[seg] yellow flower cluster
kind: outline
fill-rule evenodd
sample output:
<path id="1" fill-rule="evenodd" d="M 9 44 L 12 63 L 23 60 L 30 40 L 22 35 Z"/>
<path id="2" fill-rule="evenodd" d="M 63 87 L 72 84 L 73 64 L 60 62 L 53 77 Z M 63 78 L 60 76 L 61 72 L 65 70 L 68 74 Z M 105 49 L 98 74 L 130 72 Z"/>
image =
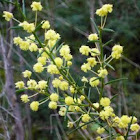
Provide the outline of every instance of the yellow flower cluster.
<path id="1" fill-rule="evenodd" d="M 101 97 L 100 104 L 104 107 L 111 105 L 109 104 L 111 103 L 109 98 L 105 97 L 103 97 L 102 99 Z"/>
<path id="2" fill-rule="evenodd" d="M 21 97 L 21 101 L 25 103 L 28 103 L 26 102 L 30 101 L 27 94 L 23 94 Z"/>
<path id="3" fill-rule="evenodd" d="M 18 25 L 24 28 L 23 29 L 29 33 L 31 33 L 35 30 L 35 26 L 34 23 L 29 23 L 26 21 L 23 22 Z"/>
<path id="4" fill-rule="evenodd" d="M 68 95 L 65 99 L 66 106 L 67 105 L 72 105 L 74 102 L 73 98 L 69 96 Z"/>
<path id="5" fill-rule="evenodd" d="M 85 72 L 88 72 L 86 71 L 91 70 L 90 64 L 89 63 L 85 63 L 81 66 L 81 70 Z"/>
<path id="6" fill-rule="evenodd" d="M 56 40 L 60 39 L 60 35 L 53 30 L 51 29 L 49 30 L 45 33 L 45 40 Z"/>
<path id="7" fill-rule="evenodd" d="M 90 84 L 93 88 L 94 87 L 98 86 L 100 82 L 98 78 L 97 80 L 97 77 L 92 77 L 90 80 Z"/>
<path id="8" fill-rule="evenodd" d="M 42 28 L 45 29 L 49 29 L 50 28 L 50 24 L 49 21 L 45 21 L 42 25 Z"/>
<path id="9" fill-rule="evenodd" d="M 6 21 L 10 21 L 13 17 L 13 14 L 7 11 L 4 11 L 3 13 L 3 17 L 4 17 Z"/>
<path id="10" fill-rule="evenodd" d="M 86 46 L 85 45 L 81 46 L 79 50 L 82 55 L 84 55 L 88 56 L 91 50 L 89 47 L 90 46 Z"/>
<path id="11" fill-rule="evenodd" d="M 85 122 L 89 122 L 91 118 L 89 115 L 90 114 L 84 114 L 82 117 L 82 121 Z"/>
<path id="12" fill-rule="evenodd" d="M 36 111 L 38 111 L 39 107 L 39 102 L 37 101 L 33 101 L 30 105 L 31 110 Z"/>
<path id="13" fill-rule="evenodd" d="M 106 69 L 100 68 L 100 70 L 98 70 L 98 74 L 99 72 L 98 76 L 104 78 L 108 75 L 108 71 Z"/>
<path id="14" fill-rule="evenodd" d="M 66 108 L 65 107 L 61 107 L 59 113 L 60 116 L 65 116 L 66 110 Z"/>
<path id="15" fill-rule="evenodd" d="M 56 102 L 59 100 L 59 95 L 56 93 L 52 93 L 50 96 L 50 100 Z"/>
<path id="16" fill-rule="evenodd" d="M 97 130 L 97 133 L 100 134 L 104 133 L 105 129 L 102 127 L 103 128 L 99 127 Z"/>
<path id="17" fill-rule="evenodd" d="M 114 47 L 113 45 L 111 56 L 113 57 L 111 58 L 118 59 L 120 58 L 123 51 L 123 47 L 119 45 L 115 45 Z"/>
<path id="18" fill-rule="evenodd" d="M 24 70 L 26 71 L 22 72 L 24 78 L 30 78 L 32 74 L 32 72 L 28 70 Z"/>
<path id="19" fill-rule="evenodd" d="M 125 140 L 123 136 L 119 136 L 115 138 L 117 139 L 115 140 Z"/>
<path id="20" fill-rule="evenodd" d="M 67 61 L 70 61 L 72 59 L 72 55 L 70 53 L 70 47 L 67 45 L 63 45 L 60 50 L 61 51 L 59 51 L 61 56 Z"/>
<path id="21" fill-rule="evenodd" d="M 43 65 L 40 63 L 36 63 L 33 67 L 34 71 L 38 73 L 41 73 L 44 69 Z"/>
<path id="22" fill-rule="evenodd" d="M 114 5 L 108 4 L 103 5 L 100 9 L 95 10 L 97 11 L 96 12 L 97 15 L 102 17 L 107 16 L 107 14 L 112 12 L 113 8 L 112 10 L 113 6 Z"/>
<path id="23" fill-rule="evenodd" d="M 94 34 L 90 34 L 88 37 L 88 40 L 91 41 L 97 41 L 98 40 L 98 36 L 95 32 Z"/>
<path id="24" fill-rule="evenodd" d="M 17 88 L 21 89 L 24 88 L 25 85 L 23 81 L 20 81 L 15 83 L 16 87 Z"/>
<path id="25" fill-rule="evenodd" d="M 42 6 L 40 2 L 33 2 L 31 5 L 32 11 L 41 11 L 43 7 Z"/>
<path id="26" fill-rule="evenodd" d="M 37 88 L 42 90 L 43 89 L 47 89 L 45 88 L 49 85 L 47 85 L 47 81 L 43 80 L 41 80 L 40 82 L 39 80 L 37 87 L 36 85 Z"/>
<path id="27" fill-rule="evenodd" d="M 35 80 L 31 79 L 28 81 L 27 80 L 27 85 L 29 89 L 33 89 L 37 86 L 37 82 Z"/>
<path id="28" fill-rule="evenodd" d="M 53 101 L 50 101 L 48 106 L 49 108 L 54 110 L 57 109 L 57 103 Z"/>
<path id="29" fill-rule="evenodd" d="M 51 74 L 59 74 L 59 70 L 58 70 L 56 65 L 52 64 L 51 63 L 48 67 L 47 65 L 47 72 Z"/>

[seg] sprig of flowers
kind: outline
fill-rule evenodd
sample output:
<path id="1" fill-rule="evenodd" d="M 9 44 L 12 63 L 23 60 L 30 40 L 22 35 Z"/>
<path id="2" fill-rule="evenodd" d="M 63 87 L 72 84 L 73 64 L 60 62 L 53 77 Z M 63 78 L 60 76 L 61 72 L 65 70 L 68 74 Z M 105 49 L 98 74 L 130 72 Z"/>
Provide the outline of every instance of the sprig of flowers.
<path id="1" fill-rule="evenodd" d="M 83 129 L 87 129 L 87 125 L 92 121 L 97 121 L 104 122 L 101 126 L 97 128 L 97 132 L 100 136 L 97 137 L 96 140 L 101 140 L 104 133 L 108 134 L 108 129 L 114 129 L 111 135 L 114 139 L 118 140 L 122 140 L 127 139 L 130 131 L 138 132 L 140 127 L 137 123 L 137 118 L 134 116 L 130 116 L 124 115 L 119 117 L 115 114 L 114 110 L 111 106 L 111 99 L 104 96 L 104 90 L 105 84 L 104 78 L 109 74 L 108 69 L 112 60 L 121 58 L 123 51 L 123 46 L 116 44 L 112 47 L 112 53 L 108 57 L 104 59 L 104 55 L 103 49 L 104 45 L 102 41 L 102 33 L 104 30 L 105 22 L 106 24 L 107 15 L 113 11 L 113 5 L 109 4 L 105 4 L 99 9 L 97 9 L 96 14 L 101 17 L 101 24 L 98 28 L 95 23 L 97 33 L 91 33 L 88 37 L 88 41 L 89 41 L 95 44 L 92 48 L 86 45 L 82 45 L 79 50 L 81 54 L 87 56 L 86 60 L 81 67 L 81 70 L 86 73 L 91 72 L 93 76 L 89 79 L 84 77 L 80 80 L 83 82 L 83 86 L 81 87 L 75 82 L 74 78 L 70 74 L 69 70 L 72 64 L 73 57 L 70 50 L 70 46 L 66 44 L 62 44 L 58 47 L 58 41 L 62 38 L 57 32 L 52 29 L 48 20 L 44 20 L 38 24 L 42 24 L 39 29 L 44 31 L 44 40 L 42 43 L 37 35 L 37 12 L 42 10 L 43 8 L 40 2 L 33 2 L 31 5 L 32 10 L 36 13 L 34 23 L 30 23 L 26 21 L 21 22 L 14 17 L 13 14 L 6 11 L 3 12 L 3 16 L 8 22 L 12 19 L 16 21 L 20 27 L 30 35 L 24 38 L 18 37 L 20 36 L 14 38 L 14 44 L 20 47 L 21 50 L 25 51 L 38 52 L 38 56 L 36 59 L 36 63 L 33 67 L 34 72 L 41 73 L 45 71 L 54 77 L 51 82 L 54 89 L 53 93 L 49 89 L 48 81 L 44 80 L 38 81 L 31 79 L 32 72 L 26 69 L 23 73 L 23 77 L 28 79 L 27 83 L 22 82 L 24 81 L 19 81 L 15 83 L 17 89 L 21 89 L 30 90 L 34 92 L 34 94 L 30 96 L 26 94 L 21 95 L 21 100 L 25 103 L 30 102 L 30 109 L 37 112 L 41 105 L 49 101 L 48 107 L 53 110 L 60 108 L 58 112 L 60 116 L 66 116 L 71 113 L 78 113 L 79 117 L 80 118 L 72 122 L 69 121 L 67 126 L 72 129 L 75 124 Z M 99 100 L 95 102 L 91 101 L 87 96 L 84 89 L 86 88 L 86 83 L 89 83 L 91 87 L 96 89 L 99 95 Z M 45 96 L 44 100 L 39 101 L 30 101 L 32 97 L 39 95 L 39 94 L 43 94 Z M 93 71 L 93 68 L 98 65 L 99 69 Z"/>

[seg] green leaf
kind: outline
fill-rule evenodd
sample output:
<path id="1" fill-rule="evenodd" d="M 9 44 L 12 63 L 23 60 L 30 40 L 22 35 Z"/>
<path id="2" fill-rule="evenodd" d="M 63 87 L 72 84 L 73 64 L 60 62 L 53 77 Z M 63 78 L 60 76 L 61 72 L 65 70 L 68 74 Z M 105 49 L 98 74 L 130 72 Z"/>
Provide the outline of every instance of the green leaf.
<path id="1" fill-rule="evenodd" d="M 53 47 L 51 48 L 50 52 L 54 52 L 53 51 L 56 47 L 60 40 L 57 40 L 57 41 Z M 63 44 L 63 43 L 62 42 L 62 44 Z"/>
<path id="2" fill-rule="evenodd" d="M 67 115 L 69 107 L 70 106 L 66 106 L 66 114 L 65 112 L 64 120 L 66 120 Z"/>
<path id="3" fill-rule="evenodd" d="M 20 89 L 15 91 L 17 92 L 15 93 L 20 93 L 25 91 L 27 89 Z"/>
<path id="4" fill-rule="evenodd" d="M 129 135 L 130 128 L 133 121 L 134 115 L 132 115 L 132 118 L 130 123 L 129 123 L 127 132 L 125 138 L 125 140 L 127 140 L 127 139 Z"/>
<path id="5" fill-rule="evenodd" d="M 91 88 L 89 88 L 88 94 L 88 98 L 90 101 L 90 98 Z"/>
<path id="6" fill-rule="evenodd" d="M 25 17 L 26 17 L 26 13 L 25 10 L 26 12 L 25 5 L 25 0 L 22 0 L 22 10 Z"/>
<path id="7" fill-rule="evenodd" d="M 99 32 L 98 27 L 95 22 L 92 18 L 90 18 L 94 26 L 97 33 Z"/>
<path id="8" fill-rule="evenodd" d="M 105 65 L 109 67 L 113 70 L 115 70 L 114 67 L 104 61 Z"/>
<path id="9" fill-rule="evenodd" d="M 40 29 L 42 25 L 45 21 L 43 21 L 39 24 L 38 24 L 35 30 L 35 32 L 39 30 Z"/>
<path id="10" fill-rule="evenodd" d="M 10 27 L 10 29 L 22 29 L 22 27 L 20 26 L 12 26 L 14 27 Z"/>
<path id="11" fill-rule="evenodd" d="M 60 50 L 64 43 L 61 43 L 63 44 L 59 44 L 61 45 L 57 48 L 56 53 Z"/>
<path id="12" fill-rule="evenodd" d="M 103 31 L 110 32 L 116 32 L 114 30 L 106 28 L 103 28 Z"/>
<path id="13" fill-rule="evenodd" d="M 104 47 L 111 43 L 113 40 L 112 39 L 110 40 L 103 45 L 103 47 Z"/>
<path id="14" fill-rule="evenodd" d="M 114 99 L 119 95 L 117 94 L 115 94 L 110 100 L 112 101 Z"/>
<path id="15" fill-rule="evenodd" d="M 128 80 L 128 78 L 119 78 L 121 79 L 112 80 L 104 84 L 106 85 L 110 84 L 124 80 Z"/>

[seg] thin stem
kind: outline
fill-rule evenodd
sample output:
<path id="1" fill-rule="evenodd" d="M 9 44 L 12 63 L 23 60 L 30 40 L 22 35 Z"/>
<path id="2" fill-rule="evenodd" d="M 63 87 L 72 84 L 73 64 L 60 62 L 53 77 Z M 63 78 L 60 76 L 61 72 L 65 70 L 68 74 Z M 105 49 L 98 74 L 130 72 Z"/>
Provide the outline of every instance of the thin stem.
<path id="1" fill-rule="evenodd" d="M 21 22 L 13 17 L 12 19 L 17 22 L 20 23 L 21 23 Z"/>
<path id="2" fill-rule="evenodd" d="M 35 13 L 35 28 L 37 24 L 37 10 Z"/>
<path id="3" fill-rule="evenodd" d="M 104 28 L 106 22 L 107 16 L 106 14 L 104 21 L 102 28 Z"/>
<path id="4" fill-rule="evenodd" d="M 48 101 L 49 99 L 48 97 L 47 99 L 43 101 L 40 103 L 38 104 L 40 105 Z"/>
<path id="5" fill-rule="evenodd" d="M 92 70 L 90 70 L 91 72 L 98 76 L 98 74 Z"/>
<path id="6" fill-rule="evenodd" d="M 30 96 L 27 98 L 31 98 L 39 94 L 40 93 L 36 93 L 36 94 Z"/>

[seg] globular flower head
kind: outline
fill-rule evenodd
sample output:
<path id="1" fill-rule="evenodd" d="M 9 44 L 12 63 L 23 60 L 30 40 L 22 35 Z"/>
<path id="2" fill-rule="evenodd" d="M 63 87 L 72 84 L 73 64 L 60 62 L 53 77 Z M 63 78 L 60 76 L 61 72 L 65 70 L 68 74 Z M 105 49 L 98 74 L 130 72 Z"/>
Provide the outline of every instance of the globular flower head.
<path id="1" fill-rule="evenodd" d="M 108 75 L 108 71 L 105 69 L 100 68 L 100 70 L 98 70 L 98 74 L 99 72 L 98 76 L 103 78 L 107 76 Z"/>
<path id="2" fill-rule="evenodd" d="M 88 56 L 90 51 L 92 50 L 88 47 L 90 46 L 86 46 L 84 45 L 82 46 L 81 47 L 79 50 L 82 55 L 84 55 Z"/>
<path id="3" fill-rule="evenodd" d="M 45 88 L 49 85 L 47 85 L 47 81 L 43 80 L 41 80 L 40 82 L 39 80 L 37 87 L 40 89 L 47 89 Z"/>
<path id="4" fill-rule="evenodd" d="M 42 25 L 42 28 L 45 29 L 49 29 L 50 28 L 50 24 L 49 21 L 45 21 Z"/>
<path id="5" fill-rule="evenodd" d="M 104 133 L 105 129 L 103 127 L 100 127 L 97 129 L 97 133 L 100 134 Z"/>
<path id="6" fill-rule="evenodd" d="M 87 83 L 88 81 L 88 79 L 87 78 L 83 76 L 81 80 L 83 82 Z"/>
<path id="7" fill-rule="evenodd" d="M 85 72 L 88 72 L 86 71 L 91 70 L 91 67 L 89 63 L 85 63 L 81 66 L 81 70 Z"/>
<path id="8" fill-rule="evenodd" d="M 89 80 L 91 81 L 89 82 L 92 87 L 94 87 L 98 86 L 100 82 L 98 78 L 97 80 L 97 77 L 93 77 Z"/>
<path id="9" fill-rule="evenodd" d="M 100 101 L 100 104 L 105 107 L 110 105 L 111 102 L 109 98 L 105 97 L 102 97 Z"/>
<path id="10" fill-rule="evenodd" d="M 68 90 L 69 85 L 68 82 L 64 81 L 63 81 L 61 82 L 60 83 L 59 88 L 64 91 L 67 90 Z"/>
<path id="11" fill-rule="evenodd" d="M 59 79 L 55 78 L 52 82 L 53 87 L 58 88 L 61 83 L 61 81 Z"/>
<path id="12" fill-rule="evenodd" d="M 37 101 L 33 101 L 30 105 L 31 110 L 36 111 L 38 111 L 39 107 L 39 102 Z"/>
<path id="13" fill-rule="evenodd" d="M 34 11 L 41 11 L 43 7 L 42 6 L 40 2 L 32 2 L 31 7 L 33 12 Z"/>
<path id="14" fill-rule="evenodd" d="M 132 131 L 138 131 L 140 128 L 140 126 L 136 123 L 137 124 L 132 124 L 130 128 Z"/>
<path id="15" fill-rule="evenodd" d="M 83 115 L 82 116 L 82 121 L 85 122 L 90 122 L 88 121 L 92 118 L 88 115 L 90 114 L 85 114 Z"/>
<path id="16" fill-rule="evenodd" d="M 94 41 L 98 40 L 98 36 L 95 32 L 94 34 L 90 34 L 88 37 L 89 42 L 90 41 Z"/>
<path id="17" fill-rule="evenodd" d="M 30 78 L 32 74 L 32 72 L 28 70 L 24 70 L 26 71 L 22 72 L 24 78 Z"/>
<path id="18" fill-rule="evenodd" d="M 80 98 L 81 101 L 85 100 L 85 96 L 81 95 Z"/>
<path id="19" fill-rule="evenodd" d="M 117 135 L 116 140 L 125 140 L 123 136 L 118 136 Z"/>
<path id="20" fill-rule="evenodd" d="M 53 30 L 51 29 L 49 30 L 45 33 L 45 40 L 56 40 L 60 39 L 60 35 Z"/>
<path id="21" fill-rule="evenodd" d="M 68 122 L 67 127 L 69 128 L 73 128 L 73 124 L 75 123 L 72 122 Z"/>
<path id="22" fill-rule="evenodd" d="M 66 107 L 61 107 L 59 111 L 59 115 L 61 116 L 65 116 L 66 111 Z"/>
<path id="23" fill-rule="evenodd" d="M 72 105 L 74 102 L 73 98 L 69 96 L 68 95 L 65 99 L 65 103 L 68 105 Z"/>
<path id="24" fill-rule="evenodd" d="M 100 55 L 100 51 L 96 48 L 92 48 L 91 51 L 91 56 L 95 57 L 96 56 Z"/>
<path id="25" fill-rule="evenodd" d="M 22 96 L 21 94 L 21 101 L 25 103 L 26 103 L 30 100 L 29 99 L 27 94 L 23 94 Z"/>
<path id="26" fill-rule="evenodd" d="M 88 63 L 91 67 L 94 67 L 97 63 L 96 59 L 93 57 L 91 57 L 87 59 Z"/>
<path id="27" fill-rule="evenodd" d="M 50 64 L 47 68 L 47 72 L 51 74 L 59 74 L 59 70 L 58 70 L 56 65 L 52 64 Z"/>
<path id="28" fill-rule="evenodd" d="M 20 41 L 19 46 L 21 50 L 26 51 L 28 50 L 30 45 L 28 41 L 22 41 L 24 40 Z"/>
<path id="29" fill-rule="evenodd" d="M 36 52 L 38 50 L 38 46 L 34 43 L 31 43 L 29 47 L 29 50 L 32 52 Z"/>
<path id="30" fill-rule="evenodd" d="M 14 40 L 14 44 L 19 45 L 21 42 L 22 40 L 23 42 L 22 38 L 18 37 L 14 37 L 13 42 Z"/>
<path id="31" fill-rule="evenodd" d="M 35 26 L 34 23 L 29 23 L 26 21 L 23 22 L 18 25 L 24 28 L 23 29 L 29 33 L 31 33 L 35 30 Z"/>
<path id="32" fill-rule="evenodd" d="M 60 57 L 56 57 L 54 60 L 57 66 L 60 67 L 63 65 L 63 61 Z"/>
<path id="33" fill-rule="evenodd" d="M 67 45 L 63 45 L 60 50 L 60 55 L 63 56 L 64 56 L 70 53 L 70 47 Z"/>
<path id="34" fill-rule="evenodd" d="M 99 9 L 96 10 L 96 14 L 99 16 L 104 17 L 102 16 L 107 16 L 107 14 L 112 12 L 113 8 L 113 5 L 111 4 L 106 4 L 104 5 Z"/>
<path id="35" fill-rule="evenodd" d="M 111 54 L 112 58 L 117 59 L 119 59 L 120 58 L 123 51 L 123 47 L 119 45 L 114 45 L 112 49 L 112 53 Z"/>
<path id="36" fill-rule="evenodd" d="M 16 87 L 17 88 L 21 89 L 24 88 L 25 85 L 23 81 L 20 81 L 15 83 Z"/>
<path id="37" fill-rule="evenodd" d="M 59 95 L 56 93 L 52 93 L 50 96 L 50 100 L 56 102 L 59 100 Z"/>
<path id="38" fill-rule="evenodd" d="M 36 63 L 33 67 L 34 71 L 38 73 L 41 73 L 44 69 L 43 65 L 40 63 Z"/>
<path id="39" fill-rule="evenodd" d="M 40 58 L 39 56 L 37 60 L 39 64 L 40 62 L 42 65 L 46 65 L 46 60 L 47 58 L 42 56 Z"/>
<path id="40" fill-rule="evenodd" d="M 57 109 L 57 103 L 53 101 L 49 102 L 48 108 L 49 106 L 49 108 L 54 110 Z"/>
<path id="41" fill-rule="evenodd" d="M 13 17 L 13 14 L 7 11 L 4 11 L 3 13 L 3 17 L 4 17 L 6 21 L 10 21 Z"/>
<path id="42" fill-rule="evenodd" d="M 123 115 L 120 119 L 119 125 L 118 123 L 119 128 L 127 128 L 129 123 L 131 122 L 131 118 L 126 115 Z"/>
<path id="43" fill-rule="evenodd" d="M 35 89 L 37 85 L 37 82 L 35 80 L 31 79 L 28 81 L 27 80 L 27 85 L 29 89 Z"/>

